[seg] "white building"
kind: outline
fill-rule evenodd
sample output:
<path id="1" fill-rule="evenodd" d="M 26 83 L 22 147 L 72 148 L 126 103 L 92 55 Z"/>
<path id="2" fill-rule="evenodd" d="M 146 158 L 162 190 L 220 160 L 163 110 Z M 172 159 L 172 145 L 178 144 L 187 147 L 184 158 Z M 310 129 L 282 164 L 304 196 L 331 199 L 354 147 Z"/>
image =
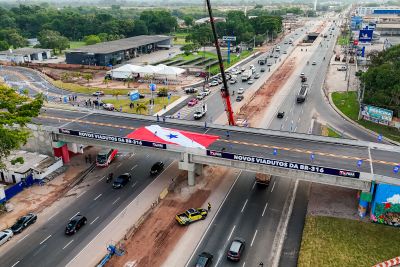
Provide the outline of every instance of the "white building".
<path id="1" fill-rule="evenodd" d="M 49 59 L 51 56 L 51 49 L 34 48 L 30 48 L 29 47 L 25 48 L 11 49 L 5 51 L 1 51 L 0 54 L 0 61 L 4 61 L 18 63 L 23 63 L 35 61 L 43 61 Z"/>
<path id="2" fill-rule="evenodd" d="M 4 170 L 0 170 L 0 182 L 11 183 L 18 183 L 22 181 L 20 180 L 27 177 L 31 174 L 33 175 L 33 179 L 40 179 L 40 180 L 44 178 L 59 168 L 63 166 L 63 162 L 61 158 L 56 158 L 50 157 L 46 155 L 24 151 L 14 151 L 5 161 L 6 168 Z M 20 157 L 24 159 L 22 164 L 18 162 L 14 164 L 10 163 Z"/>

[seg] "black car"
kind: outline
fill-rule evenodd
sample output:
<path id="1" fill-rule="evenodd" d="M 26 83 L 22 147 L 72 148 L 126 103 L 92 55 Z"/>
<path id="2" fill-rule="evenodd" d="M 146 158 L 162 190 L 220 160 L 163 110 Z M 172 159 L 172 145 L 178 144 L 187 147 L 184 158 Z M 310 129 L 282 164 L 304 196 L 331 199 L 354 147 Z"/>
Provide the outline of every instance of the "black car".
<path id="1" fill-rule="evenodd" d="M 211 266 L 211 264 L 213 259 L 213 255 L 207 252 L 202 252 L 199 256 L 198 258 L 195 266 L 198 267 L 206 267 Z"/>
<path id="2" fill-rule="evenodd" d="M 277 118 L 283 118 L 285 114 L 285 112 L 283 111 L 279 111 L 277 114 Z"/>
<path id="3" fill-rule="evenodd" d="M 24 216 L 19 218 L 15 224 L 11 227 L 11 229 L 15 235 L 16 234 L 21 233 L 25 228 L 32 224 L 36 222 L 37 218 L 37 215 L 32 213 L 28 213 L 28 214 Z"/>
<path id="4" fill-rule="evenodd" d="M 87 218 L 82 215 L 78 214 L 71 218 L 71 219 L 66 227 L 65 232 L 66 235 L 72 235 L 76 233 L 81 227 L 87 223 Z"/>
<path id="5" fill-rule="evenodd" d="M 243 239 L 239 238 L 234 238 L 234 240 L 232 241 L 227 253 L 227 258 L 230 260 L 234 261 L 238 261 L 240 260 L 244 250 L 245 246 L 245 242 Z"/>
<path id="6" fill-rule="evenodd" d="M 162 90 L 164 91 L 158 91 L 157 94 L 158 97 L 168 97 L 168 91 Z"/>
<path id="7" fill-rule="evenodd" d="M 164 163 L 161 161 L 157 162 L 151 167 L 150 173 L 151 175 L 155 175 L 159 173 L 163 170 L 164 166 Z"/>
<path id="8" fill-rule="evenodd" d="M 117 177 L 118 178 L 114 181 L 112 186 L 116 189 L 124 187 L 131 179 L 131 175 L 129 173 L 125 173 L 121 175 Z"/>
<path id="9" fill-rule="evenodd" d="M 239 102 L 243 100 L 244 98 L 244 96 L 242 95 L 238 95 L 236 98 L 236 102 Z"/>
<path id="10" fill-rule="evenodd" d="M 260 72 L 265 72 L 265 68 L 262 68 L 261 67 Z"/>

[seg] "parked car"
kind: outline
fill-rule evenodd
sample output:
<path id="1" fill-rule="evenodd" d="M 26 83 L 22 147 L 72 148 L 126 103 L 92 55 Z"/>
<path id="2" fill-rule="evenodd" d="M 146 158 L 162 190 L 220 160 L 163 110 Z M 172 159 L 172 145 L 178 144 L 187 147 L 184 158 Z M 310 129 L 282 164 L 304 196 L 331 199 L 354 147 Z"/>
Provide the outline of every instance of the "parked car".
<path id="1" fill-rule="evenodd" d="M 28 213 L 27 215 L 20 217 L 17 221 L 11 228 L 12 232 L 15 234 L 20 233 L 27 227 L 32 224 L 36 222 L 37 218 L 37 215 L 33 213 Z"/>
<path id="2" fill-rule="evenodd" d="M 123 174 L 118 176 L 116 180 L 113 183 L 113 188 L 118 189 L 124 187 L 131 179 L 131 174 L 127 173 L 125 173 Z"/>
<path id="3" fill-rule="evenodd" d="M 72 218 L 70 220 L 66 227 L 65 232 L 66 235 L 72 235 L 76 233 L 79 229 L 87 223 L 87 218 L 79 213 Z"/>
<path id="4" fill-rule="evenodd" d="M 347 67 L 345 66 L 341 66 L 336 69 L 339 71 L 346 71 L 347 69 Z"/>
<path id="5" fill-rule="evenodd" d="M 201 92 L 204 93 L 207 97 L 211 92 L 211 90 L 207 88 L 203 88 L 205 89 Z"/>
<path id="6" fill-rule="evenodd" d="M 267 66 L 270 66 L 268 67 L 272 66 L 272 62 L 267 62 Z M 264 70 L 265 72 L 265 69 Z"/>
<path id="7" fill-rule="evenodd" d="M 239 94 L 243 94 L 244 92 L 244 88 L 239 88 L 237 93 Z"/>
<path id="8" fill-rule="evenodd" d="M 278 111 L 277 116 L 277 118 L 283 118 L 285 114 L 285 112 L 283 111 Z"/>
<path id="9" fill-rule="evenodd" d="M 283 54 L 287 54 L 287 51 L 283 51 Z"/>
<path id="10" fill-rule="evenodd" d="M 237 237 L 233 239 L 227 253 L 227 258 L 230 260 L 234 261 L 238 261 L 240 260 L 244 250 L 245 246 L 245 241 L 241 238 L 237 238 Z"/>
<path id="11" fill-rule="evenodd" d="M 190 107 L 194 106 L 199 102 L 198 99 L 194 98 L 193 98 L 188 102 L 188 106 Z"/>
<path id="12" fill-rule="evenodd" d="M 314 61 L 313 60 L 312 65 L 316 65 L 316 61 Z"/>
<path id="13" fill-rule="evenodd" d="M 113 111 L 115 108 L 113 104 L 109 103 L 105 103 L 104 105 L 103 103 L 103 109 L 110 111 Z"/>
<path id="14" fill-rule="evenodd" d="M 300 77 L 305 77 L 305 73 L 303 71 L 300 75 Z"/>
<path id="15" fill-rule="evenodd" d="M 97 91 L 92 94 L 94 96 L 104 96 L 104 92 L 102 91 Z"/>
<path id="16" fill-rule="evenodd" d="M 235 79 L 230 79 L 229 82 L 230 84 L 234 84 L 238 81 Z"/>
<path id="17" fill-rule="evenodd" d="M 274 58 L 279 58 L 279 54 L 276 54 L 275 53 Z"/>
<path id="18" fill-rule="evenodd" d="M 238 95 L 236 98 L 236 102 L 241 102 L 244 98 L 244 96 L 242 95 Z"/>
<path id="19" fill-rule="evenodd" d="M 159 162 L 154 163 L 152 167 L 151 168 L 150 173 L 151 175 L 155 175 L 159 173 L 163 170 L 164 166 L 164 163 L 161 161 L 157 161 Z"/>
<path id="20" fill-rule="evenodd" d="M 196 97 L 199 101 L 200 100 L 204 99 L 206 95 L 202 92 L 199 92 Z"/>
<path id="21" fill-rule="evenodd" d="M 10 229 L 6 229 L 1 231 L 0 232 L 0 245 L 2 245 L 8 241 L 12 238 L 14 234 L 12 230 Z"/>
<path id="22" fill-rule="evenodd" d="M 198 257 L 198 258 L 196 262 L 196 267 L 207 267 L 211 266 L 212 261 L 213 259 L 213 255 L 207 252 L 202 252 Z"/>
<path id="23" fill-rule="evenodd" d="M 127 93 L 129 94 L 126 95 L 131 96 L 133 93 L 134 95 L 137 91 L 137 90 L 133 90 Z M 139 93 L 139 98 L 141 99 L 145 98 L 145 95 Z"/>

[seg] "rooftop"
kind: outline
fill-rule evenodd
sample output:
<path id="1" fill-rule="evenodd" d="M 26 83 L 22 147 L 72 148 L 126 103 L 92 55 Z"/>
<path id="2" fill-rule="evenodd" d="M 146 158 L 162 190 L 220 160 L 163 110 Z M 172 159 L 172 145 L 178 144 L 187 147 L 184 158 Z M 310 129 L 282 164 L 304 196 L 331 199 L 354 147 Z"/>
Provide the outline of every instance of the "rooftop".
<path id="1" fill-rule="evenodd" d="M 75 49 L 68 50 L 68 52 L 75 53 L 73 52 L 92 53 L 105 54 L 139 47 L 145 45 L 158 42 L 167 40 L 172 38 L 171 36 L 161 35 L 142 35 L 138 36 L 122 39 L 106 42 L 99 43 L 92 45 L 85 46 Z"/>
<path id="2" fill-rule="evenodd" d="M 51 49 L 35 48 L 26 47 L 24 48 L 13 49 L 2 51 L 0 51 L 0 54 L 3 55 L 27 55 L 31 54 L 47 52 L 47 51 L 51 51 Z"/>
<path id="3" fill-rule="evenodd" d="M 5 162 L 6 168 L 6 170 L 11 171 L 17 173 L 23 174 L 31 170 L 32 169 L 36 169 L 41 170 L 53 164 L 55 160 L 49 157 L 50 156 L 24 151 L 17 150 L 19 151 L 13 151 L 10 156 L 9 156 Z M 11 161 L 17 159 L 15 158 L 21 157 L 24 159 L 24 163 L 22 164 L 18 162 L 14 165 L 11 164 Z"/>

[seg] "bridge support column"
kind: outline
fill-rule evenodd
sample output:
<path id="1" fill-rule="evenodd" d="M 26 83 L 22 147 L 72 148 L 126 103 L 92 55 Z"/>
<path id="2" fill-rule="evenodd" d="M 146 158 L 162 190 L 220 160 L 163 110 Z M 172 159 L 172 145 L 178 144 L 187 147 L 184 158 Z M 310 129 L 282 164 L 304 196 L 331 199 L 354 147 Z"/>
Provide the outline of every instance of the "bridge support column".
<path id="1" fill-rule="evenodd" d="M 190 186 L 194 186 L 195 184 L 195 176 L 197 175 L 201 175 L 203 170 L 203 165 L 190 162 L 189 155 L 188 153 L 182 153 L 181 160 L 179 163 L 179 169 L 188 171 L 188 185 Z"/>

